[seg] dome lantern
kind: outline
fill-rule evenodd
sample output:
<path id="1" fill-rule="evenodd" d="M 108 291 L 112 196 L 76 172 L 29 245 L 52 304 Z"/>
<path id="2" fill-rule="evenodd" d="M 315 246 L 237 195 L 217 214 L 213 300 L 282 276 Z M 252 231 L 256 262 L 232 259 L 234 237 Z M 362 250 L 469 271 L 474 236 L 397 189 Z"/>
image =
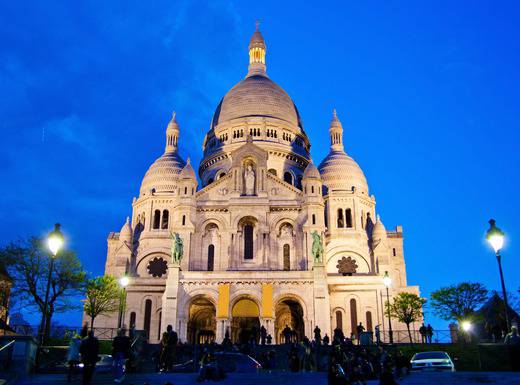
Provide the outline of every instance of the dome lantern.
<path id="1" fill-rule="evenodd" d="M 333 109 L 333 116 L 331 121 L 329 130 L 331 145 L 331 149 L 335 151 L 343 151 L 344 147 L 343 146 L 343 130 L 342 125 L 340 121 L 337 116 L 336 109 Z"/>
<path id="2" fill-rule="evenodd" d="M 266 51 L 266 47 L 264 39 L 259 29 L 259 22 L 257 19 L 256 24 L 256 29 L 250 41 L 249 46 L 249 64 L 247 77 L 255 75 L 261 75 L 266 76 L 266 66 L 265 61 Z"/>
<path id="3" fill-rule="evenodd" d="M 180 129 L 179 131 L 179 126 L 176 120 L 176 114 L 175 110 L 172 114 L 172 117 L 167 127 L 166 132 L 166 140 L 165 153 L 173 153 L 177 152 L 178 148 L 178 140 Z"/>

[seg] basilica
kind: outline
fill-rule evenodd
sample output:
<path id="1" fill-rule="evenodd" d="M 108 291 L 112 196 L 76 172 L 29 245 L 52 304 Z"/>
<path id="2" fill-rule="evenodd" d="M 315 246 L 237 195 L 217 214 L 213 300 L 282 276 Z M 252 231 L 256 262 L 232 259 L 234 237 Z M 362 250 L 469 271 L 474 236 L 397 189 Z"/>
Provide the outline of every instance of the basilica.
<path id="1" fill-rule="evenodd" d="M 126 289 L 127 299 L 122 324 L 147 332 L 151 342 L 157 342 L 168 325 L 172 325 L 181 340 L 193 343 L 209 341 L 221 342 L 227 333 L 234 342 L 264 325 L 274 344 L 279 343 L 286 324 L 298 338 L 311 337 L 317 325 L 323 336 L 338 328 L 349 337 L 360 322 L 370 332 L 378 325 L 382 332 L 389 328 L 383 307 L 387 297 L 383 277 L 387 271 L 392 280 L 389 297 L 403 291 L 419 294 L 418 286 L 407 286 L 402 227 L 387 231 L 376 209 L 376 200 L 360 167 L 345 150 L 342 125 L 337 113 L 333 111 L 329 126 L 330 152 L 317 166 L 310 156 L 311 145 L 297 108 L 288 94 L 268 76 L 266 69 L 266 43 L 257 27 L 249 43 L 249 66 L 246 76 L 228 91 L 217 106 L 203 144 L 203 157 L 198 167 L 198 179 L 193 165 L 179 155 L 178 144 L 182 138 L 180 120 L 174 113 L 166 128 L 164 153 L 151 164 L 142 181 L 138 197 L 132 200 L 132 215 L 118 232 L 109 233 L 105 273 L 115 277 L 128 276 L 130 283 Z M 96 318 L 96 327 L 118 327 L 118 315 L 107 315 Z M 394 329 L 404 329 L 403 325 L 392 322 Z"/>

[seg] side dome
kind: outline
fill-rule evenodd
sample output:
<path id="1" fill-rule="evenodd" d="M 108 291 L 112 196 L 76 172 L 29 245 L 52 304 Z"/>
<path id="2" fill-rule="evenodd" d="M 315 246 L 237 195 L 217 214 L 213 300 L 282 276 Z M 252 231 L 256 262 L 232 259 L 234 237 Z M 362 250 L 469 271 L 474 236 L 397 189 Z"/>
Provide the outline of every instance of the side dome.
<path id="1" fill-rule="evenodd" d="M 303 179 L 307 179 L 311 178 L 316 179 L 321 179 L 321 176 L 319 171 L 312 161 L 307 165 L 307 166 L 304 171 L 303 175 Z"/>
<path id="2" fill-rule="evenodd" d="M 184 160 L 176 153 L 165 153 L 160 157 L 150 166 L 145 175 L 141 184 L 140 195 L 148 195 L 152 190 L 155 192 L 174 192 L 179 178 L 179 174 L 186 164 Z"/>
<path id="3" fill-rule="evenodd" d="M 191 165 L 190 158 L 188 158 L 185 167 L 181 170 L 180 175 L 180 179 L 191 179 L 196 180 L 196 175 L 194 170 L 192 166 Z"/>
<path id="4" fill-rule="evenodd" d="M 212 122 L 212 128 L 222 123 L 237 119 L 249 117 L 268 117 L 284 121 L 294 126 L 302 128 L 302 125 L 298 111 L 294 103 L 288 94 L 279 86 L 265 75 L 256 74 L 248 77 L 238 83 L 227 92 L 218 106 L 214 114 Z"/>

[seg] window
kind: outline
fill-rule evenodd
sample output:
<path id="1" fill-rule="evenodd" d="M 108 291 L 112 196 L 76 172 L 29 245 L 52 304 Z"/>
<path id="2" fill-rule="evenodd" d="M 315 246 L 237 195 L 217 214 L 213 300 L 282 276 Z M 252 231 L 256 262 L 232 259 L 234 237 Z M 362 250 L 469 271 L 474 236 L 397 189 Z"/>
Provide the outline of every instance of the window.
<path id="1" fill-rule="evenodd" d="M 394 247 L 392 250 L 393 256 L 396 256 L 396 250 Z"/>
<path id="2" fill-rule="evenodd" d="M 169 211 L 167 210 L 163 210 L 162 218 L 161 229 L 168 229 L 169 215 Z"/>
<path id="3" fill-rule="evenodd" d="M 314 214 L 312 214 L 312 224 L 315 225 L 316 223 L 316 215 Z"/>
<path id="4" fill-rule="evenodd" d="M 161 214 L 160 210 L 155 210 L 154 215 L 153 225 L 153 229 L 159 229 L 160 227 L 160 222 Z"/>
<path id="5" fill-rule="evenodd" d="M 340 228 L 344 228 L 344 224 L 343 211 L 342 209 L 338 209 L 337 212 L 337 227 Z"/>
<path id="6" fill-rule="evenodd" d="M 131 312 L 130 314 L 130 318 L 129 325 L 131 329 L 136 327 L 136 314 L 135 312 Z"/>
<path id="7" fill-rule="evenodd" d="M 187 195 L 187 187 L 185 187 L 184 190 L 184 194 Z"/>
<path id="8" fill-rule="evenodd" d="M 284 175 L 284 180 L 287 184 L 288 183 L 292 185 L 293 184 L 293 180 L 292 175 L 290 172 L 285 172 Z"/>
<path id="9" fill-rule="evenodd" d="M 352 228 L 352 216 L 351 209 L 349 208 L 345 210 L 345 214 L 346 226 L 348 228 Z"/>
<path id="10" fill-rule="evenodd" d="M 284 244 L 283 249 L 283 270 L 288 271 L 290 270 L 290 248 L 289 244 Z"/>
<path id="11" fill-rule="evenodd" d="M 248 224 L 244 226 L 244 259 L 253 259 L 253 226 L 249 224 Z"/>
<path id="12" fill-rule="evenodd" d="M 311 193 L 315 194 L 314 193 L 314 186 L 311 186 Z"/>
<path id="13" fill-rule="evenodd" d="M 145 302 L 144 321 L 143 326 L 144 324 L 143 328 L 148 334 L 149 336 L 150 329 L 151 319 L 152 301 L 149 299 L 148 298 Z"/>
<path id="14" fill-rule="evenodd" d="M 357 312 L 356 301 L 355 299 L 351 299 L 350 302 L 350 306 L 351 326 L 351 333 L 355 333 L 356 332 L 356 328 L 358 323 L 357 318 Z"/>
<path id="15" fill-rule="evenodd" d="M 370 311 L 367 311 L 366 314 L 366 324 L 367 330 L 368 332 L 372 332 L 373 328 L 372 321 L 372 315 Z"/>
<path id="16" fill-rule="evenodd" d="M 182 226 L 185 226 L 186 224 L 186 215 L 183 215 L 182 218 Z"/>
<path id="17" fill-rule="evenodd" d="M 361 212 L 361 228 L 364 229 L 365 223 L 365 219 L 363 218 L 365 218 L 363 210 Z"/>
<path id="18" fill-rule="evenodd" d="M 214 269 L 214 252 L 215 248 L 213 244 L 210 244 L 208 247 L 208 253 L 207 270 L 209 271 L 213 271 Z"/>
<path id="19" fill-rule="evenodd" d="M 338 310 L 335 315 L 336 315 L 336 328 L 340 329 L 341 330 L 343 329 L 342 320 L 342 312 Z"/>

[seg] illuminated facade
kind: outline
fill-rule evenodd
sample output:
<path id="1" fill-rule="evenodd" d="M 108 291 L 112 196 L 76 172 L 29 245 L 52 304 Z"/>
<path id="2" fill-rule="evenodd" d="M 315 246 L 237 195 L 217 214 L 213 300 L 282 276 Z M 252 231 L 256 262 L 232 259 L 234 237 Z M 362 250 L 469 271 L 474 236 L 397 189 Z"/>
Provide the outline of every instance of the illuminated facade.
<path id="1" fill-rule="evenodd" d="M 407 286 L 401 226 L 388 232 L 376 213 L 376 203 L 361 168 L 344 150 L 342 125 L 335 112 L 330 123 L 330 152 L 317 168 L 311 160 L 309 140 L 305 132 L 297 109 L 289 95 L 266 75 L 266 45 L 258 28 L 253 34 L 249 47 L 250 60 L 247 76 L 227 92 L 217 107 L 203 145 L 204 156 L 198 168 L 200 187 L 193 166 L 178 155 L 179 127 L 175 113 L 167 126 L 165 153 L 151 165 L 142 182 L 139 197 L 133 199 L 131 216 L 120 231 L 109 234 L 105 273 L 119 277 L 127 273 L 131 278 L 124 324 L 149 331 L 150 340 L 155 342 L 170 323 L 184 341 L 222 340 L 227 330 L 234 341 L 244 338 L 254 329 L 264 325 L 275 343 L 279 341 L 282 329 L 288 324 L 300 337 L 311 336 L 315 325 L 330 336 L 334 328 L 339 327 L 349 336 L 360 321 L 369 330 L 384 322 L 382 276 L 386 270 L 393 279 L 392 294 L 401 291 L 419 292 L 417 286 Z M 179 233 L 184 245 L 184 255 L 179 268 L 171 264 L 171 233 Z M 312 255 L 313 231 L 323 238 L 324 250 L 323 262 L 315 262 Z M 96 319 L 96 327 L 117 327 L 116 316 Z"/>

